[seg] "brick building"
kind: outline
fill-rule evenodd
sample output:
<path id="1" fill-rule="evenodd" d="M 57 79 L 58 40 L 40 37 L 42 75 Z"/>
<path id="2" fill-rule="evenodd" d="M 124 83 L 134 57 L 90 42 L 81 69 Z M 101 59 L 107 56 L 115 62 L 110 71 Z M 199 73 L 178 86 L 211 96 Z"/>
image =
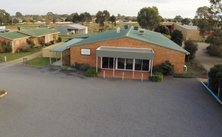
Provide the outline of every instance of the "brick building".
<path id="1" fill-rule="evenodd" d="M 124 28 L 102 32 L 103 33 L 94 34 L 87 38 L 76 42 L 69 41 L 69 45 L 66 44 L 66 48 L 63 49 L 66 50 L 69 48 L 70 52 L 70 63 L 72 66 L 75 62 L 82 63 L 88 63 L 90 66 L 99 68 L 102 70 L 99 76 L 112 77 L 120 77 L 136 79 L 141 79 L 142 76 L 144 80 L 145 79 L 149 79 L 149 75 L 152 74 L 152 70 L 153 66 L 161 64 L 166 61 L 170 61 L 174 65 L 175 73 L 184 73 L 185 56 L 190 53 L 188 52 L 172 41 L 161 34 L 151 31 L 142 29 L 138 29 L 138 27 L 132 27 L 128 28 Z M 77 41 L 74 38 L 73 41 Z"/>
<path id="2" fill-rule="evenodd" d="M 39 41 L 41 38 L 44 39 L 45 43 L 47 43 L 58 38 L 58 32 L 57 31 L 43 28 L 39 28 L 41 29 L 28 29 L 20 30 L 16 32 L 14 32 L 0 33 L 0 49 L 1 53 L 3 51 L 2 46 L 2 42 L 6 42 L 6 44 L 12 46 L 12 53 L 15 53 L 19 46 L 20 46 L 25 43 L 26 43 L 27 39 L 32 39 L 35 44 L 39 44 Z"/>

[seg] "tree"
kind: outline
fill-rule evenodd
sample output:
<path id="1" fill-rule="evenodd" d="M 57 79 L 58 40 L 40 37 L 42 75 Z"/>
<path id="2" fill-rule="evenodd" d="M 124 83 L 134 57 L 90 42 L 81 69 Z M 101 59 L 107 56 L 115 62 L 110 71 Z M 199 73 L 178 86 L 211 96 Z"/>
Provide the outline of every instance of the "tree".
<path id="1" fill-rule="evenodd" d="M 173 41 L 180 46 L 182 46 L 183 36 L 182 32 L 176 29 L 176 30 L 173 31 L 171 35 L 171 40 Z"/>
<path id="2" fill-rule="evenodd" d="M 183 18 L 179 15 L 177 15 L 174 19 L 175 22 L 181 22 Z"/>
<path id="3" fill-rule="evenodd" d="M 183 20 L 181 21 L 183 25 L 189 25 L 190 21 L 190 19 L 188 18 L 183 18 L 185 19 L 181 19 Z"/>
<path id="4" fill-rule="evenodd" d="M 192 19 L 193 26 L 197 26 L 198 24 L 198 20 L 196 16 L 195 16 L 193 20 Z"/>
<path id="5" fill-rule="evenodd" d="M 208 74 L 209 78 L 210 78 L 209 87 L 212 91 L 216 92 L 218 89 L 218 88 L 222 88 L 222 64 L 218 65 L 216 65 L 212 68 L 210 70 Z"/>
<path id="6" fill-rule="evenodd" d="M 19 18 L 23 18 L 23 16 L 21 12 L 16 12 L 16 17 Z"/>
<path id="7" fill-rule="evenodd" d="M 30 22 L 30 18 L 26 17 L 24 17 L 23 20 L 23 22 L 29 23 Z"/>
<path id="8" fill-rule="evenodd" d="M 33 20 L 38 21 L 42 18 L 38 15 L 34 15 L 33 18 Z"/>
<path id="9" fill-rule="evenodd" d="M 19 23 L 19 19 L 15 18 L 13 18 L 13 24 L 15 24 Z"/>
<path id="10" fill-rule="evenodd" d="M 0 10 L 0 25 L 5 25 L 12 24 L 12 18 L 9 13 L 8 14 L 5 10 L 1 9 Z"/>
<path id="11" fill-rule="evenodd" d="M 112 26 L 113 28 L 113 24 L 116 22 L 116 18 L 113 14 L 110 18 L 110 21 L 112 22 Z"/>
<path id="12" fill-rule="evenodd" d="M 50 19 L 46 19 L 45 24 L 48 25 L 52 22 L 51 21 Z"/>
<path id="13" fill-rule="evenodd" d="M 189 60 L 193 60 L 195 57 L 196 52 L 198 49 L 198 45 L 192 41 L 190 40 L 186 41 L 185 44 L 184 49 L 188 51 L 190 53 L 189 58 Z"/>
<path id="14" fill-rule="evenodd" d="M 143 28 L 147 29 L 152 30 L 157 27 L 161 20 L 157 7 L 145 7 L 141 9 L 138 13 L 137 19 L 140 26 Z"/>
<path id="15" fill-rule="evenodd" d="M 167 27 L 164 25 L 159 24 L 154 30 L 156 32 L 158 32 L 162 34 L 170 35 L 170 33 L 168 27 Z"/>
<path id="16" fill-rule="evenodd" d="M 84 14 L 85 18 L 85 22 L 90 22 L 92 19 L 92 17 L 90 13 L 86 12 Z"/>
<path id="17" fill-rule="evenodd" d="M 104 26 L 104 22 L 109 21 L 110 17 L 110 13 L 106 10 L 102 11 L 98 11 L 96 15 L 96 24 L 97 22 L 100 26 Z"/>
<path id="18" fill-rule="evenodd" d="M 79 18 L 79 14 L 77 13 L 73 13 L 72 16 L 72 22 L 74 23 L 78 23 L 80 19 Z"/>

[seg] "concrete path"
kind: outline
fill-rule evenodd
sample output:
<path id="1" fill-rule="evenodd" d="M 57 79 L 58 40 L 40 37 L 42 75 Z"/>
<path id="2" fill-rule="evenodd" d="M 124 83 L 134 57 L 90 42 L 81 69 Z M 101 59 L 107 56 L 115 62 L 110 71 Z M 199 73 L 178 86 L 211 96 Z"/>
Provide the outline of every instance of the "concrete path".
<path id="1" fill-rule="evenodd" d="M 196 58 L 195 59 L 199 61 L 200 63 L 201 61 L 201 63 L 209 72 L 210 68 L 211 68 L 215 65 L 220 64 L 222 64 L 222 58 L 210 56 L 207 52 L 206 54 L 207 50 L 206 52 L 206 47 L 210 45 L 209 44 L 203 43 L 198 43 L 198 50 L 196 54 Z"/>

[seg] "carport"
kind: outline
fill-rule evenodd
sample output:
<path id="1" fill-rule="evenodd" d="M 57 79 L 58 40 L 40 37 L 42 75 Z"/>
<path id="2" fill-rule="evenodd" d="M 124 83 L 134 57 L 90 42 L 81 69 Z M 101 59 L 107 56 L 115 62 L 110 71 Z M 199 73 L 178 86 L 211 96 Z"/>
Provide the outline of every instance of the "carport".
<path id="1" fill-rule="evenodd" d="M 56 62 L 57 60 L 57 53 L 60 53 L 61 55 L 61 59 L 60 57 L 61 61 L 61 67 L 63 65 L 63 61 L 62 60 L 63 56 L 63 52 L 68 49 L 70 49 L 70 47 L 74 44 L 83 40 L 84 39 L 73 39 L 69 41 L 62 44 L 61 45 L 50 50 L 49 55 L 50 63 L 51 65 L 51 52 L 56 52 Z"/>
<path id="2" fill-rule="evenodd" d="M 111 69 L 113 74 L 113 77 L 117 77 L 115 76 L 115 72 L 119 73 L 120 70 L 124 79 L 124 73 L 128 73 L 134 80 L 136 74 L 140 73 L 140 75 L 143 75 L 144 74 L 140 72 L 148 73 L 148 71 L 152 77 L 153 62 L 154 58 L 154 52 L 152 49 L 148 48 L 134 48 L 118 47 L 114 47 L 100 46 L 96 51 L 96 70 L 98 73 L 98 59 L 100 56 L 101 60 L 101 69 L 105 69 L 108 73 Z"/>

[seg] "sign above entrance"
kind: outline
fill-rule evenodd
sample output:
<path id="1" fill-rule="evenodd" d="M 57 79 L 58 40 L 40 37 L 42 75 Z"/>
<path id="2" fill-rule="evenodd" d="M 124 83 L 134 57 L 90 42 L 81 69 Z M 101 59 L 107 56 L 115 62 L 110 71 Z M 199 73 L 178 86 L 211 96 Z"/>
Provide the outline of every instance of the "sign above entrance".
<path id="1" fill-rule="evenodd" d="M 91 50 L 89 49 L 81 49 L 81 55 L 91 55 Z"/>

